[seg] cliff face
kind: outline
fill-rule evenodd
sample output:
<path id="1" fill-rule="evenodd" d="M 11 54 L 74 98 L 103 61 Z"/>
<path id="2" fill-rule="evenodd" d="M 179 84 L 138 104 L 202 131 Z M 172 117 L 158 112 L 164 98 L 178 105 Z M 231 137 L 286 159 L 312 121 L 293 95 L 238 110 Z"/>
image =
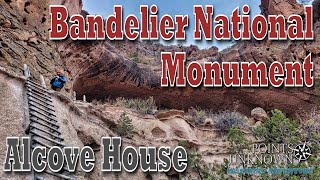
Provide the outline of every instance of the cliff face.
<path id="1" fill-rule="evenodd" d="M 6 137 L 19 137 L 26 136 L 24 130 L 28 122 L 27 117 L 27 103 L 26 99 L 24 95 L 25 91 L 23 87 L 24 83 L 23 79 L 12 76 L 9 74 L 2 72 L 3 68 L 0 68 L 0 107 L 1 105 L 0 112 L 0 124 L 1 122 L 0 129 L 0 158 L 4 161 L 6 157 L 7 146 L 6 145 Z M 33 174 L 11 173 L 5 173 L 4 171 L 0 171 L 0 175 L 2 179 L 23 180 L 31 179 Z"/>
<path id="2" fill-rule="evenodd" d="M 28 121 L 27 103 L 22 79 L 4 72 L 22 74 L 22 64 L 27 64 L 32 68 L 33 76 L 38 79 L 39 73 L 44 74 L 47 80 L 53 76 L 55 67 L 62 66 L 67 70 L 70 82 L 80 98 L 84 93 L 89 100 L 122 97 L 137 97 L 142 98 L 152 96 L 157 100 L 157 104 L 167 107 L 180 109 L 198 106 L 216 110 L 227 109 L 239 111 L 248 114 L 254 107 L 259 106 L 267 110 L 278 108 L 293 115 L 301 110 L 308 110 L 320 104 L 319 97 L 320 93 L 317 88 L 265 88 L 261 89 L 239 88 L 230 89 L 224 88 L 160 88 L 160 52 L 164 51 L 175 52 L 182 51 L 186 52 L 188 62 L 193 61 L 263 61 L 269 64 L 275 61 L 302 61 L 307 54 L 311 52 L 315 65 L 315 76 L 319 79 L 320 29 L 319 17 L 314 19 L 315 41 L 303 42 L 293 42 L 287 41 L 281 42 L 261 41 L 240 42 L 228 49 L 219 52 L 215 47 L 205 50 L 200 50 L 195 46 L 186 47 L 180 46 L 164 46 L 160 44 L 135 42 L 115 42 L 101 41 L 89 42 L 63 41 L 55 42 L 47 40 L 49 27 L 49 13 L 47 8 L 49 4 L 63 4 L 67 6 L 70 14 L 82 13 L 82 1 L 60 0 L 37 0 L 23 1 L 0 0 L 0 122 L 0 139 L 0 159 L 4 159 L 6 148 L 4 139 L 8 136 L 25 136 L 24 129 Z M 133 125 L 133 139 L 123 138 L 124 146 L 165 146 L 175 147 L 182 142 L 196 149 L 205 163 L 223 163 L 223 159 L 229 156 L 227 137 L 219 135 L 219 130 L 200 126 L 195 127 L 186 121 L 187 117 L 184 112 L 175 110 L 160 112 L 155 116 L 151 115 L 142 115 L 131 109 L 115 106 L 107 103 L 100 104 L 73 102 L 63 95 L 56 93 L 52 94 L 57 113 L 57 118 L 67 145 L 82 147 L 86 145 L 91 147 L 95 150 L 97 162 L 93 173 L 85 173 L 78 170 L 76 175 L 78 179 L 177 179 L 177 174 L 173 172 L 157 174 L 148 174 L 138 171 L 134 174 L 125 173 L 117 174 L 101 172 L 101 136 L 118 136 L 114 130 L 120 115 L 125 112 L 132 121 Z M 263 14 L 299 13 L 301 8 L 294 0 L 280 1 L 262 0 Z M 29 174 L 9 174 L 1 172 L 0 177 L 15 179 L 30 179 Z M 186 172 L 192 177 L 201 178 L 194 171 Z M 318 9 L 320 0 L 316 0 L 317 5 Z M 213 119 L 208 119 L 209 123 L 213 123 Z M 314 14 L 316 18 L 320 14 Z"/>
<path id="3" fill-rule="evenodd" d="M 207 50 L 200 50 L 194 46 L 187 47 L 173 46 L 166 47 L 162 45 L 149 42 L 145 43 L 137 42 L 75 42 L 67 41 L 63 43 L 59 43 L 59 52 L 62 58 L 73 78 L 73 88 L 77 93 L 79 97 L 85 94 L 89 100 L 98 99 L 115 98 L 121 96 L 130 98 L 137 97 L 144 97 L 153 96 L 160 105 L 171 108 L 185 109 L 194 106 L 218 110 L 225 109 L 233 109 L 248 114 L 252 108 L 259 106 L 269 110 L 275 108 L 279 108 L 292 115 L 301 110 L 311 109 L 314 105 L 319 104 L 319 90 L 315 88 L 260 88 L 256 89 L 244 88 L 236 88 L 232 89 L 222 88 L 160 88 L 160 75 L 161 71 L 160 60 L 160 51 L 166 51 L 173 52 L 182 51 L 186 52 L 188 62 L 193 61 L 223 61 L 227 62 L 232 61 L 245 61 L 249 62 L 254 61 L 258 62 L 262 61 L 269 65 L 274 61 L 286 62 L 297 61 L 302 62 L 308 53 L 312 52 L 312 57 L 315 64 L 315 77 L 319 79 L 319 66 L 320 22 L 316 21 L 314 25 L 315 37 L 315 41 L 311 41 L 307 42 L 303 41 L 298 42 L 284 41 L 242 41 L 231 47 L 220 52 L 214 47 Z M 263 14 L 299 14 L 303 13 L 303 7 L 294 0 L 289 0 L 285 1 L 263 1 L 261 6 Z"/>
<path id="4" fill-rule="evenodd" d="M 55 67 L 63 65 L 58 53 L 57 53 L 55 44 L 47 40 L 47 35 L 49 27 L 49 21 L 48 23 L 49 15 L 47 1 L 34 1 L 0 1 L 0 65 L 18 73 L 22 73 L 23 64 L 27 64 L 32 70 L 34 76 L 38 76 L 40 73 L 49 78 L 53 72 Z"/>
<path id="5" fill-rule="evenodd" d="M 64 141 L 67 146 L 80 147 L 89 146 L 95 151 L 95 167 L 93 171 L 89 173 L 83 172 L 78 165 L 75 175 L 76 179 L 101 179 L 99 180 L 120 179 L 147 180 L 151 178 L 156 179 L 178 179 L 179 175 L 174 170 L 167 173 L 144 173 L 140 169 L 132 173 L 123 172 L 119 173 L 105 173 L 101 171 L 101 163 L 103 156 L 101 141 L 101 137 L 118 137 L 114 130 L 122 113 L 126 113 L 128 117 L 132 120 L 133 130 L 133 138 L 128 138 L 122 137 L 122 147 L 131 146 L 137 148 L 140 146 L 147 146 L 156 147 L 165 146 L 174 149 L 179 143 L 183 142 L 195 149 L 202 157 L 202 161 L 209 163 L 222 164 L 224 158 L 228 158 L 228 149 L 229 145 L 226 141 L 226 137 L 220 137 L 218 130 L 211 129 L 207 129 L 203 127 L 194 127 L 186 121 L 187 117 L 183 111 L 173 110 L 162 112 L 158 112 L 157 116 L 145 115 L 139 113 L 131 109 L 112 105 L 108 103 L 100 104 L 85 103 L 80 101 L 74 102 L 67 97 L 58 93 L 51 94 L 55 108 L 57 119 Z M 0 108 L 0 151 L 1 149 L 0 158 L 4 160 L 6 156 L 6 137 L 26 137 L 25 130 L 29 123 L 28 114 L 28 105 L 26 97 L 26 91 L 24 87 L 24 79 L 20 78 L 15 74 L 8 73 L 0 68 L 0 104 L 2 108 Z M 1 170 L 0 174 L 2 178 L 15 180 L 22 179 L 32 179 L 32 173 L 6 173 Z M 187 174 L 195 178 L 201 178 L 189 168 Z M 58 179 L 50 176 L 49 180 Z"/>
<path id="6" fill-rule="evenodd" d="M 49 27 L 49 19 L 48 4 L 63 4 L 68 7 L 69 14 L 82 13 L 82 1 L 66 1 L 56 0 L 46 1 L 1 1 L 0 22 L 0 65 L 21 74 L 22 64 L 26 63 L 31 67 L 35 77 L 40 73 L 44 75 L 47 81 L 53 76 L 55 67 L 64 67 L 71 83 L 79 98 L 85 94 L 89 100 L 121 97 L 146 97 L 153 96 L 160 105 L 171 108 L 185 109 L 194 106 L 198 106 L 211 109 L 234 109 L 248 114 L 253 107 L 260 106 L 268 110 L 275 108 L 279 108 L 293 115 L 298 109 L 309 109 L 319 102 L 318 98 L 319 92 L 316 88 L 312 89 L 270 88 L 259 89 L 239 88 L 232 89 L 222 88 L 160 88 L 160 53 L 164 51 L 175 52 L 182 51 L 187 52 L 187 61 L 220 61 L 263 61 L 269 64 L 275 61 L 302 61 L 307 53 L 311 52 L 315 65 L 315 76 L 319 78 L 319 54 L 320 22 L 316 21 L 314 25 L 315 35 L 315 41 L 306 42 L 274 41 L 256 41 L 240 42 L 228 49 L 218 52 L 217 48 L 213 47 L 207 50 L 200 50 L 195 46 L 186 47 L 182 46 L 166 46 L 150 42 L 110 42 L 106 41 L 86 42 L 76 42 L 68 40 L 56 42 L 47 40 Z M 263 14 L 281 14 L 302 13 L 303 8 L 294 1 L 289 0 L 280 2 L 270 1 L 262 1 L 261 8 Z"/>

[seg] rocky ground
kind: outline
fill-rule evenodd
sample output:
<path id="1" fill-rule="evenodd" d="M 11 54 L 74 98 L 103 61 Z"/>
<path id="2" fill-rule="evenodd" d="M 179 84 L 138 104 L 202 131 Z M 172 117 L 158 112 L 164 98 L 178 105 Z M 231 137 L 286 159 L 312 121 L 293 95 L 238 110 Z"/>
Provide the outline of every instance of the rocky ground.
<path id="1" fill-rule="evenodd" d="M 101 160 L 101 136 L 118 136 L 119 121 L 121 114 L 126 113 L 133 125 L 132 136 L 124 138 L 124 145 L 141 146 L 159 146 L 164 145 L 174 147 L 182 144 L 192 154 L 196 153 L 201 157 L 199 162 L 189 168 L 187 172 L 179 177 L 191 177 L 195 179 L 203 179 L 205 173 L 199 164 L 210 164 L 218 169 L 212 174 L 219 174 L 219 170 L 223 167 L 224 160 L 230 153 L 230 140 L 228 140 L 228 132 L 222 132 L 222 127 L 218 125 L 221 118 L 218 114 L 223 111 L 236 112 L 236 117 L 240 117 L 245 125 L 240 128 L 246 139 L 252 142 L 257 141 L 252 135 L 250 130 L 264 123 L 270 116 L 270 110 L 277 108 L 282 110 L 290 116 L 303 121 L 309 120 L 309 111 L 318 107 L 320 103 L 318 84 L 313 88 L 271 88 L 251 89 L 247 88 L 229 89 L 225 88 L 213 89 L 202 88 L 194 89 L 189 87 L 182 89 L 172 88 L 168 89 L 160 88 L 160 52 L 165 51 L 175 52 L 182 51 L 187 52 L 187 61 L 220 61 L 263 61 L 269 64 L 275 61 L 303 61 L 306 54 L 311 53 L 315 64 L 315 76 L 319 80 L 320 24 L 318 14 L 314 13 L 315 19 L 314 26 L 315 40 L 310 42 L 272 41 L 258 41 L 239 42 L 230 48 L 220 51 L 215 47 L 202 50 L 195 46 L 166 46 L 151 42 L 114 42 L 104 41 L 76 42 L 68 40 L 56 42 L 48 40 L 49 20 L 48 4 L 63 4 L 67 6 L 70 14 L 80 13 L 87 14 L 82 9 L 82 0 L 71 1 L 65 0 L 23 0 L 19 1 L 11 0 L 0 0 L 0 62 L 1 70 L 0 77 L 1 89 L 0 93 L 1 111 L 1 141 L 0 148 L 5 152 L 5 136 L 23 136 L 26 123 L 28 123 L 23 81 L 21 77 L 23 64 L 27 64 L 33 72 L 32 76 L 35 80 L 39 79 L 39 74 L 44 75 L 47 82 L 53 76 L 55 67 L 63 67 L 70 81 L 68 87 L 77 92 L 78 100 L 85 94 L 89 102 L 71 100 L 71 93 L 65 92 L 52 94 L 62 129 L 62 133 L 68 145 L 77 146 L 90 146 L 96 151 L 97 159 Z M 161 179 L 178 179 L 179 175 L 174 172 L 159 174 L 146 174 L 139 171 L 134 174 L 105 174 L 100 171 L 99 160 L 93 173 L 88 174 L 80 171 L 76 174 L 79 179 Z M 280 1 L 276 0 L 261 0 L 262 14 L 282 14 L 286 15 L 294 13 L 301 14 L 302 7 L 293 0 Z M 125 100 L 116 99 L 120 97 L 144 99 L 154 97 L 156 107 L 146 113 L 128 106 Z M 3 177 L 14 179 L 29 178 L 13 174 L 6 174 L 2 173 Z M 319 8 L 319 1 L 315 0 L 315 11 Z M 5 154 L 1 153 L 0 159 L 4 159 Z"/>

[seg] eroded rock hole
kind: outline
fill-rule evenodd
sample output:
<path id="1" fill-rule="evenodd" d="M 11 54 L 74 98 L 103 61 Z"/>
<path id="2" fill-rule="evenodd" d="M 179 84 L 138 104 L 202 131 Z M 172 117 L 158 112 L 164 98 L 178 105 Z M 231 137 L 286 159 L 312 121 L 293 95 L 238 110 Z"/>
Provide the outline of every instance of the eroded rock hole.
<path id="1" fill-rule="evenodd" d="M 158 138 L 166 138 L 166 132 L 164 131 L 158 127 L 154 128 L 151 132 L 153 136 L 153 137 Z"/>
<path id="2" fill-rule="evenodd" d="M 30 2 L 26 2 L 24 6 L 24 11 L 29 14 L 30 13 L 27 9 L 28 6 L 30 6 Z"/>
<path id="3" fill-rule="evenodd" d="M 1 59 L 5 58 L 3 53 L 0 51 L 0 57 Z"/>
<path id="4" fill-rule="evenodd" d="M 92 143 L 88 144 L 84 144 L 84 146 L 88 146 L 92 148 L 94 152 L 95 151 L 100 151 L 100 145 L 95 143 Z"/>
<path id="5" fill-rule="evenodd" d="M 151 175 L 149 174 L 147 174 L 145 178 L 148 180 L 152 180 L 153 179 Z"/>
<path id="6" fill-rule="evenodd" d="M 42 17 L 41 22 L 41 23 L 45 23 L 46 22 L 46 18 L 44 17 Z"/>
<path id="7" fill-rule="evenodd" d="M 2 42 L 1 45 L 3 48 L 7 48 L 9 46 L 7 44 Z"/>
<path id="8" fill-rule="evenodd" d="M 27 20 L 25 16 L 23 19 L 24 26 L 25 25 L 27 24 Z"/>
<path id="9" fill-rule="evenodd" d="M 79 131 L 77 133 L 78 137 L 84 145 L 85 146 L 89 146 L 95 151 L 100 151 L 100 144 L 98 144 L 92 136 L 84 133 L 85 132 Z"/>
<path id="10" fill-rule="evenodd" d="M 6 3 L 9 4 L 13 1 L 10 0 L 5 0 Z"/>
<path id="11" fill-rule="evenodd" d="M 30 6 L 30 2 L 26 2 L 24 6 L 25 7 Z"/>

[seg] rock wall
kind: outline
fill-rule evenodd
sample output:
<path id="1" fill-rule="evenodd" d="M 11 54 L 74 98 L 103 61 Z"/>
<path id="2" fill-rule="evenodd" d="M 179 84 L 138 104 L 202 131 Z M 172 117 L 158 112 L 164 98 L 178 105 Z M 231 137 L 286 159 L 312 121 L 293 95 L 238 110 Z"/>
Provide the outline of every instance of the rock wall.
<path id="1" fill-rule="evenodd" d="M 221 137 L 218 132 L 210 129 L 197 128 L 190 125 L 185 119 L 185 115 L 183 111 L 172 110 L 163 112 L 159 112 L 157 116 L 149 115 L 142 115 L 130 109 L 114 106 L 108 103 L 102 104 L 83 103 L 79 101 L 73 103 L 69 98 L 57 93 L 52 94 L 57 113 L 57 118 L 61 126 L 61 131 L 67 145 L 80 147 L 89 146 L 95 151 L 96 159 L 95 167 L 92 173 L 84 173 L 78 168 L 76 175 L 78 179 L 131 179 L 137 180 L 146 179 L 176 179 L 178 176 L 176 172 L 171 171 L 168 173 L 151 173 L 153 174 L 143 173 L 140 169 L 133 173 L 128 173 L 124 172 L 118 173 L 105 173 L 101 172 L 101 162 L 102 156 L 101 137 L 112 137 L 119 136 L 113 132 L 120 116 L 124 111 L 132 121 L 134 129 L 132 138 L 122 138 L 122 147 L 131 146 L 137 148 L 140 146 L 154 146 L 152 147 L 168 146 L 173 149 L 177 146 L 179 142 L 184 141 L 191 145 L 193 148 L 197 149 L 204 162 L 222 164 L 224 158 L 228 158 L 228 148 L 229 146 L 224 137 Z M 187 173 L 193 174 L 192 170 Z"/>
<path id="2" fill-rule="evenodd" d="M 14 77 L 9 73 L 4 73 L 3 70 L 5 69 L 0 69 L 0 125 L 0 157 L 2 166 L 5 159 L 7 150 L 6 143 L 6 139 L 8 136 L 13 137 L 19 137 L 28 136 L 23 132 L 28 122 L 27 116 L 28 114 L 27 106 L 27 102 L 25 98 L 25 89 L 22 87 L 24 86 L 23 79 Z M 23 180 L 32 179 L 32 173 L 7 173 L 3 171 L 0 171 L 0 175 L 2 179 Z"/>
<path id="3" fill-rule="evenodd" d="M 31 68 L 32 76 L 38 78 L 39 74 L 43 74 L 47 81 L 48 82 L 52 77 L 55 72 L 55 67 L 64 67 L 64 65 L 60 58 L 59 54 L 56 50 L 56 46 L 54 42 L 48 40 L 49 20 L 48 22 L 49 16 L 48 1 L 44 0 L 39 1 L 33 0 L 28 1 L 24 0 L 20 1 L 16 0 L 5 1 L 1 0 L 0 3 L 0 66 L 11 70 L 18 74 L 22 74 L 23 64 L 27 64 Z"/>
<path id="4" fill-rule="evenodd" d="M 22 64 L 27 64 L 32 68 L 33 76 L 37 78 L 40 73 L 44 75 L 47 82 L 53 76 L 55 67 L 64 67 L 71 84 L 77 93 L 79 98 L 86 94 L 89 101 L 94 99 L 103 100 L 107 98 L 115 98 L 120 96 L 129 98 L 138 97 L 142 98 L 153 96 L 159 105 L 170 108 L 186 109 L 192 106 L 199 106 L 205 108 L 219 110 L 230 109 L 240 111 L 248 115 L 252 108 L 259 106 L 269 110 L 275 108 L 279 108 L 292 115 L 300 110 L 311 109 L 314 105 L 319 103 L 319 89 L 289 88 L 238 89 L 216 88 L 160 88 L 160 51 L 167 51 L 174 52 L 181 51 L 187 52 L 187 62 L 194 61 L 263 61 L 269 64 L 275 61 L 302 61 L 306 54 L 311 52 L 316 66 L 315 77 L 319 77 L 319 60 L 318 56 L 320 52 L 319 46 L 320 22 L 316 21 L 314 25 L 315 31 L 315 41 L 305 42 L 292 42 L 288 41 L 280 42 L 262 41 L 240 42 L 232 47 L 221 52 L 215 47 L 205 50 L 200 50 L 195 46 L 186 47 L 180 46 L 166 46 L 150 42 L 145 43 L 135 42 L 110 42 L 106 41 L 86 42 L 76 42 L 68 40 L 56 42 L 47 40 L 49 27 L 49 20 L 48 4 L 63 4 L 67 6 L 70 14 L 82 13 L 82 1 L 73 1 L 49 0 L 32 1 L 0 1 L 0 65 L 22 74 Z M 293 0 L 281 1 L 275 1 L 263 0 L 261 6 L 264 14 L 295 13 L 300 13 L 302 7 Z M 136 52 L 143 59 L 142 63 L 133 62 L 130 56 Z"/>
<path id="5" fill-rule="evenodd" d="M 232 47 L 219 52 L 214 47 L 208 50 L 200 50 L 193 46 L 187 47 L 170 46 L 166 47 L 162 45 L 153 43 L 125 42 L 124 43 L 103 41 L 104 42 L 77 42 L 67 41 L 58 44 L 61 57 L 73 78 L 73 88 L 77 93 L 79 99 L 85 94 L 89 101 L 95 99 L 102 100 L 119 97 L 133 98 L 137 97 L 142 98 L 153 96 L 159 105 L 167 108 L 186 109 L 197 106 L 209 109 L 220 110 L 228 109 L 239 111 L 248 115 L 253 108 L 258 106 L 268 110 L 276 108 L 281 109 L 290 115 L 294 115 L 298 112 L 311 109 L 320 104 L 319 97 L 320 93 L 318 87 L 310 88 L 231 88 L 160 88 L 160 76 L 161 70 L 159 52 L 164 51 L 174 52 L 179 51 L 187 52 L 188 56 L 188 62 L 193 61 L 213 61 L 224 62 L 253 61 L 257 62 L 262 61 L 269 65 L 274 61 L 285 62 L 299 61 L 303 62 L 307 54 L 312 53 L 312 57 L 315 64 L 315 78 L 319 79 L 320 69 L 319 65 L 320 61 L 319 55 L 320 33 L 320 21 L 314 23 L 315 41 L 253 41 L 245 41 L 239 42 Z M 275 14 L 284 13 L 291 14 L 295 13 L 299 14 L 302 6 L 293 1 L 283 1 L 279 2 L 269 1 L 262 1 L 262 8 L 266 14 Z M 146 58 L 150 64 L 136 63 L 130 59 L 130 54 L 136 52 L 143 58 Z M 286 9 L 285 13 L 279 10 Z"/>

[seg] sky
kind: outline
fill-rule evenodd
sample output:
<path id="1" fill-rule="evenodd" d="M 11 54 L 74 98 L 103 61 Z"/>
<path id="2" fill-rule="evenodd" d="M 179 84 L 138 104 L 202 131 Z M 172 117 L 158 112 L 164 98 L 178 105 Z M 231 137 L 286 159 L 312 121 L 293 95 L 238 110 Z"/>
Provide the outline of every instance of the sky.
<path id="1" fill-rule="evenodd" d="M 169 14 L 173 17 L 176 15 L 189 15 L 189 28 L 186 29 L 186 33 L 187 39 L 184 41 L 170 41 L 170 42 L 161 40 L 160 42 L 167 45 L 172 44 L 181 44 L 185 46 L 194 45 L 198 45 L 202 49 L 209 48 L 213 46 L 217 46 L 221 50 L 226 48 L 232 45 L 232 41 L 219 41 L 214 39 L 213 41 L 198 41 L 194 40 L 193 36 L 194 26 L 194 22 L 193 5 L 203 5 L 204 8 L 206 4 L 207 5 L 213 5 L 214 9 L 214 16 L 218 14 L 224 14 L 230 18 L 231 12 L 237 7 L 242 8 L 242 6 L 246 4 L 250 6 L 250 15 L 252 16 L 260 14 L 260 0 L 194 0 L 110 0 L 106 1 L 98 0 L 83 0 L 84 7 L 83 9 L 87 11 L 92 15 L 100 15 L 105 18 L 113 14 L 113 5 L 122 5 L 123 9 L 123 16 L 125 17 L 130 14 L 133 14 L 140 18 L 140 5 L 149 5 L 149 7 L 154 4 L 158 6 L 158 16 L 160 17 L 165 14 Z"/>

